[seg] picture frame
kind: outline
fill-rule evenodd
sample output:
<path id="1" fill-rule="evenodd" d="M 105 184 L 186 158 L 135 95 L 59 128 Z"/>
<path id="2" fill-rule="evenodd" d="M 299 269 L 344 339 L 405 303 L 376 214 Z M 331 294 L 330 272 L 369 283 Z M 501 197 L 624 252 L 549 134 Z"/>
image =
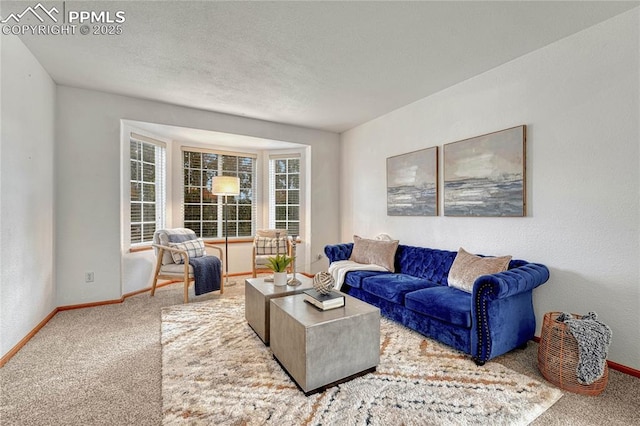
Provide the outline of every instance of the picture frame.
<path id="1" fill-rule="evenodd" d="M 439 185 L 438 178 L 438 146 L 428 148 L 387 158 L 387 216 L 438 216 L 438 189 Z"/>
<path id="2" fill-rule="evenodd" d="M 526 124 L 491 133 L 462 140 L 444 145 L 444 216 L 503 217 L 526 217 Z"/>

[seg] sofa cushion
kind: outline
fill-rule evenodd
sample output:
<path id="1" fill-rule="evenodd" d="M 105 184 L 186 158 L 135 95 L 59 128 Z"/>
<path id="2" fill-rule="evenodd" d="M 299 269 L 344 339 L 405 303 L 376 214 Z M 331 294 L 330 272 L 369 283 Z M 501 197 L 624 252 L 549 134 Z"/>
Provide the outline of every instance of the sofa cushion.
<path id="1" fill-rule="evenodd" d="M 417 290 L 439 285 L 425 279 L 418 278 L 402 274 L 380 274 L 380 275 L 368 277 L 362 280 L 362 289 L 367 292 L 389 301 L 400 304 L 404 304 L 404 296 L 408 293 Z"/>
<path id="2" fill-rule="evenodd" d="M 443 285 L 447 285 L 447 277 L 452 264 L 456 256 L 456 252 L 418 247 L 399 245 L 396 256 L 397 260 L 396 264 L 398 268 L 397 272 L 423 278 Z"/>
<path id="3" fill-rule="evenodd" d="M 483 257 L 471 254 L 460 248 L 457 254 L 449 272 L 448 281 L 449 286 L 471 293 L 473 289 L 474 282 L 479 276 L 501 272 L 507 270 L 511 256 L 494 257 Z"/>
<path id="4" fill-rule="evenodd" d="M 434 287 L 423 289 L 408 293 L 405 297 L 405 307 L 413 311 L 445 321 L 452 324 L 468 328 L 471 328 L 471 307 L 472 301 L 471 294 L 451 287 L 443 286 Z"/>
<path id="5" fill-rule="evenodd" d="M 399 242 L 398 240 L 388 241 L 364 239 L 354 234 L 354 246 L 349 260 L 359 263 L 366 264 L 373 264 L 381 266 L 385 268 L 390 272 L 394 272 L 395 255 Z"/>
<path id="6" fill-rule="evenodd" d="M 365 278 L 377 275 L 384 274 L 391 274 L 390 272 L 374 271 L 356 270 L 358 271 L 351 271 L 346 274 L 344 283 L 354 288 L 361 288 L 362 282 Z"/>

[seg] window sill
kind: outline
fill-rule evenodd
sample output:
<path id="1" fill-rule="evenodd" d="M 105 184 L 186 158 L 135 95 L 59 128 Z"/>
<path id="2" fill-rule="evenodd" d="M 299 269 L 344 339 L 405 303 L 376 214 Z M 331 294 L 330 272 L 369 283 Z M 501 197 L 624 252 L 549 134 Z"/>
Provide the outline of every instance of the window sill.
<path id="1" fill-rule="evenodd" d="M 141 252 L 143 251 L 152 250 L 153 248 L 150 243 L 147 245 L 141 245 L 130 247 L 128 252 L 131 253 Z M 245 237 L 243 238 L 237 238 L 229 239 L 228 244 L 248 243 L 253 243 L 254 239 L 253 237 Z M 215 244 L 224 244 L 226 239 L 215 238 L 217 239 L 204 239 L 204 243 Z"/>
<path id="2" fill-rule="evenodd" d="M 150 245 L 142 245 L 131 247 L 130 246 L 129 253 L 133 253 L 138 252 L 150 250 L 152 249 L 151 243 L 148 244 Z"/>

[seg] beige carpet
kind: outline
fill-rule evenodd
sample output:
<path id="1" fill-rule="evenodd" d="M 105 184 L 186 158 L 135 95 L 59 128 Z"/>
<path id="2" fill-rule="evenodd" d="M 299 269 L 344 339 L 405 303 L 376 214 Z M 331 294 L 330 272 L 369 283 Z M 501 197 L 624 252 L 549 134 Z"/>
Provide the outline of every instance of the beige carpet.
<path id="1" fill-rule="evenodd" d="M 158 289 L 155 298 L 146 293 L 127 298 L 124 303 L 60 312 L 17 353 L 0 371 L 0 425 L 32 426 L 55 425 L 75 426 L 118 425 L 155 426 L 162 424 L 161 365 L 162 359 L 160 339 L 161 329 L 161 308 L 182 303 L 182 283 Z M 640 424 L 640 379 L 611 369 L 607 389 L 596 398 L 566 392 L 562 398 L 533 422 L 531 426 L 624 426 Z M 545 383 L 537 367 L 537 344 L 530 341 L 526 350 L 514 350 L 494 361 Z M 236 277 L 237 285 L 227 287 L 222 299 L 244 295 L 244 277 Z M 193 297 L 193 285 L 190 289 L 190 303 L 221 299 L 217 293 Z"/>
<path id="2" fill-rule="evenodd" d="M 163 308 L 161 333 L 163 424 L 315 425 L 324 424 L 365 424 L 378 425 L 401 424 L 460 424 L 524 425 L 531 422 L 563 396 L 559 390 L 494 362 L 478 367 L 467 357 L 384 318 L 381 324 L 381 361 L 376 372 L 329 389 L 323 393 L 305 397 L 273 358 L 270 349 L 264 346 L 244 319 L 244 301 L 241 297 Z"/>

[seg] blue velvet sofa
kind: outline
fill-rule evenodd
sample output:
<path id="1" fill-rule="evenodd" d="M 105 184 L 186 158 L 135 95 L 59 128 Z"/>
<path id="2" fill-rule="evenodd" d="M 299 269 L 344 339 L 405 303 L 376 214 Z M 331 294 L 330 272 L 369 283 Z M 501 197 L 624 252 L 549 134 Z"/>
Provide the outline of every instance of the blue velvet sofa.
<path id="1" fill-rule="evenodd" d="M 474 282 L 472 294 L 447 285 L 447 276 L 458 252 L 399 245 L 395 254 L 395 272 L 353 271 L 347 273 L 341 291 L 378 307 L 383 315 L 427 336 L 470 355 L 478 365 L 514 349 L 526 347 L 527 342 L 534 337 L 536 323 L 532 301 L 532 290 L 548 280 L 549 272 L 546 266 L 519 260 L 511 260 L 507 271 L 478 277 Z M 325 252 L 330 262 L 349 259 L 353 248 L 353 243 L 325 246 Z"/>

